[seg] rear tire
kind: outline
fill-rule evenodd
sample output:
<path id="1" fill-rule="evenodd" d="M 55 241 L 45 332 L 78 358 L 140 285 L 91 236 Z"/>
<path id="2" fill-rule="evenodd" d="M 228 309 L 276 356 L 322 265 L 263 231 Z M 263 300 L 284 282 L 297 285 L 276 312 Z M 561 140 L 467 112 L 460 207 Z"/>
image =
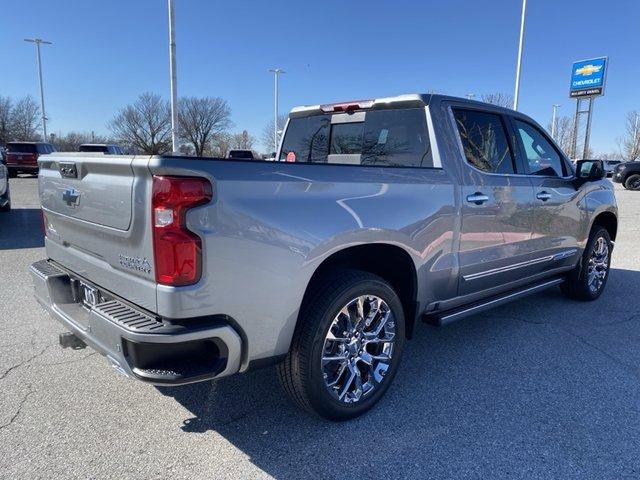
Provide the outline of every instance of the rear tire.
<path id="1" fill-rule="evenodd" d="M 11 178 L 16 178 L 17 176 L 17 171 L 9 168 L 8 171 L 8 177 Z"/>
<path id="2" fill-rule="evenodd" d="M 402 305 L 398 296 L 389 283 L 376 275 L 355 270 L 337 270 L 328 273 L 312 286 L 310 297 L 306 299 L 300 313 L 290 350 L 278 369 L 280 380 L 285 391 L 300 408 L 334 421 L 340 421 L 354 418 L 368 411 L 379 401 L 391 384 L 400 363 L 405 339 L 405 323 Z"/>
<path id="3" fill-rule="evenodd" d="M 624 185 L 626 189 L 636 191 L 640 190 L 640 174 L 633 174 L 628 177 L 625 182 Z"/>
<path id="4" fill-rule="evenodd" d="M 561 289 L 565 295 L 576 300 L 587 301 L 592 301 L 597 299 L 601 295 L 605 288 L 609 275 L 612 247 L 611 239 L 608 232 L 605 228 L 598 226 L 594 226 L 579 264 L 566 277 L 565 282 L 561 285 Z"/>

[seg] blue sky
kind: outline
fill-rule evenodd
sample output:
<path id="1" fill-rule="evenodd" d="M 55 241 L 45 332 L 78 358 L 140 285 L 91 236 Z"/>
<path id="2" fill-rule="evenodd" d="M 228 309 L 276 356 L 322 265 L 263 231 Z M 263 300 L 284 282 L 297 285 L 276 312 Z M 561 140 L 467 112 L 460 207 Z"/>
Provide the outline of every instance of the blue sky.
<path id="1" fill-rule="evenodd" d="M 230 103 L 236 130 L 246 129 L 259 138 L 263 127 L 273 115 L 273 79 L 267 68 L 278 66 L 287 70 L 281 81 L 281 112 L 298 105 L 435 90 L 461 97 L 468 93 L 513 92 L 521 0 L 376 1 L 227 1 L 175 0 L 179 94 L 194 96 L 220 96 Z M 105 124 L 121 106 L 133 101 L 141 92 L 152 91 L 168 97 L 167 16 L 165 0 L 28 0 L 2 0 L 2 21 L 0 27 L 0 58 L 4 67 L 0 76 L 0 95 L 38 97 L 34 48 L 22 38 L 39 36 L 55 43 L 43 50 L 46 101 L 50 132 L 75 130 L 107 133 Z M 572 61 L 604 55 L 611 57 L 606 95 L 596 101 L 591 144 L 597 153 L 616 149 L 616 138 L 623 133 L 626 112 L 640 108 L 640 99 L 635 82 L 640 73 L 637 42 L 631 42 L 640 18 L 639 0 L 582 1 L 529 0 L 523 69 L 520 110 L 547 126 L 553 102 L 561 104 L 560 114 L 572 114 L 576 103 L 567 96 Z"/>

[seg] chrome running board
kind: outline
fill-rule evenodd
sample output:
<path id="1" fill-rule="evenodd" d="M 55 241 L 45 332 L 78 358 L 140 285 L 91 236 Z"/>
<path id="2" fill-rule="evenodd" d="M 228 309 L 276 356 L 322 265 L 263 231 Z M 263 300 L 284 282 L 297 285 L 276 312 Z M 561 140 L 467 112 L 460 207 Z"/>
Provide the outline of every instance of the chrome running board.
<path id="1" fill-rule="evenodd" d="M 487 310 L 512 301 L 544 290 L 560 284 L 565 280 L 561 277 L 534 284 L 483 300 L 455 309 L 439 313 L 439 312 L 430 313 L 425 320 L 428 323 L 441 326 L 447 325 L 462 318 Z"/>

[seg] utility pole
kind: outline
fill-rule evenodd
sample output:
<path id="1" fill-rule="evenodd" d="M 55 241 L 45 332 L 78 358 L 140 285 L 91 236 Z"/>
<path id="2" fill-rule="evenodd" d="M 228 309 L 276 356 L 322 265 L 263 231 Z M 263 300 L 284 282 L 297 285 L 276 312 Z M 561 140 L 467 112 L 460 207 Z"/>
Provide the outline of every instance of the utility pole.
<path id="1" fill-rule="evenodd" d="M 522 57 L 524 40 L 525 26 L 526 8 L 526 4 L 527 0 L 522 0 L 522 9 L 520 31 L 518 52 L 516 72 L 515 86 L 514 97 L 513 109 L 518 110 L 519 94 L 520 87 L 521 69 Z"/>
<path id="2" fill-rule="evenodd" d="M 278 68 L 268 70 L 274 74 L 275 83 L 274 88 L 275 88 L 274 95 L 274 151 L 277 155 L 278 143 L 278 121 L 279 113 L 278 109 L 279 99 L 279 75 L 287 72 L 279 68 Z"/>
<path id="3" fill-rule="evenodd" d="M 556 104 L 552 104 L 553 110 L 552 116 L 551 131 L 551 136 L 554 141 L 556 141 L 557 125 L 557 109 L 562 105 Z"/>
<path id="4" fill-rule="evenodd" d="M 633 158 L 629 159 L 633 161 L 637 159 L 640 153 L 640 146 L 639 129 L 638 131 L 640 114 L 637 112 L 635 112 L 634 131 L 633 143 L 633 147 L 632 152 Z"/>
<path id="5" fill-rule="evenodd" d="M 24 41 L 36 44 L 36 49 L 37 63 L 39 83 L 41 104 L 42 123 L 43 137 L 43 141 L 48 142 L 46 123 L 45 103 L 44 98 L 43 79 L 42 72 L 41 57 L 40 48 L 41 44 L 52 45 L 52 42 L 46 41 L 39 38 L 34 39 L 24 39 Z"/>
<path id="6" fill-rule="evenodd" d="M 589 155 L 589 143 L 591 130 L 592 116 L 594 97 L 589 97 L 588 100 L 589 104 L 587 116 L 587 120 L 585 136 L 582 159 L 588 159 Z"/>
<path id="7" fill-rule="evenodd" d="M 177 90 L 176 53 L 175 34 L 175 17 L 174 4 L 173 0 L 168 0 L 169 26 L 169 57 L 170 69 L 171 121 L 172 152 L 177 155 L 179 148 L 177 134 L 178 125 L 177 114 L 177 101 L 178 97 Z"/>

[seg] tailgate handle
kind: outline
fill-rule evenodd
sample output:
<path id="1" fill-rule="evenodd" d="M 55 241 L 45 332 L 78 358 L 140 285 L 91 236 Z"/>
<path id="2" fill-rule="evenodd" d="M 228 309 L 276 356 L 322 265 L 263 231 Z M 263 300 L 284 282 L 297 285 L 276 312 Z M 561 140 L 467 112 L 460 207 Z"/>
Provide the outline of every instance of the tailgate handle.
<path id="1" fill-rule="evenodd" d="M 62 177 L 67 178 L 77 178 L 77 168 L 75 162 L 59 162 L 58 167 L 59 171 Z"/>

